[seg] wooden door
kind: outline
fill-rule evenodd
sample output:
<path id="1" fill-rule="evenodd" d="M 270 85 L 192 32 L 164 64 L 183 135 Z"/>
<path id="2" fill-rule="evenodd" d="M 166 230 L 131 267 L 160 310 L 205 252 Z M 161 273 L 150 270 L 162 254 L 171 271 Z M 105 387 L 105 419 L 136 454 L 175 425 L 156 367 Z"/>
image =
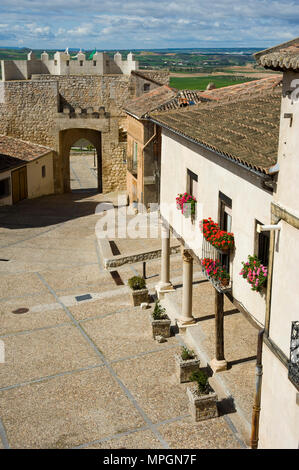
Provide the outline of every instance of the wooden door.
<path id="1" fill-rule="evenodd" d="M 26 166 L 12 172 L 12 190 L 13 204 L 27 198 L 27 170 Z"/>

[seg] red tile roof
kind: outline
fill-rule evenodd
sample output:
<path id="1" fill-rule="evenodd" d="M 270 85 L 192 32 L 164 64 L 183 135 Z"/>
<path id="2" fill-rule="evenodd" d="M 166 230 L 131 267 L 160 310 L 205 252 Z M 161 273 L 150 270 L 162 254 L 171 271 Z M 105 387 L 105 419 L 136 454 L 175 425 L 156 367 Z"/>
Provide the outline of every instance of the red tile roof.
<path id="1" fill-rule="evenodd" d="M 299 37 L 287 42 L 265 50 L 259 52 L 254 54 L 254 56 L 258 64 L 268 69 L 284 71 L 285 70 L 292 70 L 299 71 Z"/>
<path id="2" fill-rule="evenodd" d="M 0 170 L 4 171 L 5 170 L 15 167 L 34 160 L 42 156 L 47 154 L 53 150 L 51 148 L 19 139 L 4 135 L 0 135 Z"/>

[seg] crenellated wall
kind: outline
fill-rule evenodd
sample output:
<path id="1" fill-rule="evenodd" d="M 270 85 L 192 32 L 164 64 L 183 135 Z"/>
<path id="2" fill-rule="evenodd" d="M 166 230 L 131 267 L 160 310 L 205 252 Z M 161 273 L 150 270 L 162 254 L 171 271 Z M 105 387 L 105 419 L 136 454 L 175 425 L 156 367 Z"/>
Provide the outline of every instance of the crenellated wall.
<path id="1" fill-rule="evenodd" d="M 71 57 L 67 51 L 65 52 L 56 52 L 53 59 L 49 59 L 49 55 L 45 52 L 41 53 L 41 58 L 37 59 L 32 52 L 28 54 L 27 60 L 1 60 L 2 81 L 17 80 L 26 80 L 31 78 L 35 74 L 47 74 L 59 76 L 78 75 L 97 75 L 101 76 L 107 74 L 113 74 L 130 75 L 131 71 L 138 70 L 138 63 L 134 58 L 132 53 L 128 54 L 127 59 L 123 60 L 121 54 L 116 53 L 112 60 L 107 53 L 101 52 L 95 52 L 91 60 L 86 60 L 85 54 L 80 51 L 75 57 Z"/>

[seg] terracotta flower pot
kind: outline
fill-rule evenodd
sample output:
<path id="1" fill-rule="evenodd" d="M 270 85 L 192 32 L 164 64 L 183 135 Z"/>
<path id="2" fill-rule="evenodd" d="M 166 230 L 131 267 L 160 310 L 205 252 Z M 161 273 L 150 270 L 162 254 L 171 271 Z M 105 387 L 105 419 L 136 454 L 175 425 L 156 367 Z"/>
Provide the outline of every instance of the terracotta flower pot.
<path id="1" fill-rule="evenodd" d="M 221 284 L 224 288 L 225 287 L 229 285 L 229 279 L 225 278 L 221 280 Z"/>

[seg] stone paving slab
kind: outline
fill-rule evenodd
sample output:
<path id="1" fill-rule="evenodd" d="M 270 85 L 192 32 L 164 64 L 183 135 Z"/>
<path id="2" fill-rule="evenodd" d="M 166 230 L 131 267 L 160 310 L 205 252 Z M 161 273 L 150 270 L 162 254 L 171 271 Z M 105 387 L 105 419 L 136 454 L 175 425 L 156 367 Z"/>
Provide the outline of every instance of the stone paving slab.
<path id="1" fill-rule="evenodd" d="M 142 273 L 142 263 L 116 269 L 125 285 L 118 286 L 108 272 L 103 271 L 103 264 L 96 247 L 95 226 L 97 219 L 93 212 L 100 201 L 117 203 L 117 193 L 106 195 L 78 192 L 65 195 L 45 197 L 16 205 L 0 219 L 5 225 L 4 232 L 10 236 L 4 240 L 10 243 L 9 247 L 1 249 L 0 256 L 6 257 L 9 251 L 14 253 L 14 261 L 0 264 L 0 285 L 2 297 L 0 301 L 0 326 L 5 334 L 6 364 L 0 364 L 0 416 L 10 448 L 120 448 L 154 448 L 179 446 L 172 438 L 176 432 L 183 445 L 198 446 L 197 434 L 204 442 L 206 430 L 191 423 L 192 433 L 182 432 L 182 424 L 188 412 L 186 385 L 177 383 L 174 367 L 174 354 L 180 347 L 175 336 L 160 345 L 152 337 L 147 311 L 131 307 L 127 281 L 131 276 Z M 216 419 L 214 448 L 226 447 L 238 448 L 239 444 L 225 419 Z M 172 274 L 177 283 L 181 283 L 182 263 L 179 256 L 171 258 Z M 147 265 L 149 275 L 160 273 L 160 260 L 155 260 Z M 11 314 L 13 308 L 28 307 L 29 311 L 24 316 Z M 93 299 L 78 302 L 74 297 L 89 293 Z M 157 276 L 146 280 L 151 290 L 157 282 Z M 31 227 L 23 225 L 31 222 Z"/>
<path id="2" fill-rule="evenodd" d="M 79 368 L 85 366 L 97 365 L 101 362 L 99 358 L 82 337 L 76 328 L 71 325 L 67 325 L 57 328 L 52 328 L 30 332 L 21 335 L 9 336 L 5 337 L 5 364 L 1 364 L 0 371 L 0 388 L 6 387 L 27 381 Z"/>
<path id="3" fill-rule="evenodd" d="M 119 386 L 104 367 L 98 369 L 84 371 L 70 375 L 59 377 L 42 382 L 24 386 L 17 389 L 0 392 L 2 421 L 3 421 L 11 448 L 70 448 L 108 436 L 120 433 L 143 426 L 145 423 Z"/>
<path id="4" fill-rule="evenodd" d="M 179 384 L 175 372 L 175 365 L 174 354 L 179 351 L 179 347 L 171 349 L 165 349 L 160 352 L 147 355 L 140 358 L 131 359 L 120 363 L 115 363 L 114 368 L 126 385 L 137 398 L 142 407 L 150 418 L 154 423 L 171 418 L 175 416 L 188 414 L 188 401 L 186 393 L 187 384 Z"/>
<path id="5" fill-rule="evenodd" d="M 63 309 L 49 310 L 44 309 L 41 311 L 30 310 L 23 314 L 16 314 L 12 313 L 12 309 L 25 308 L 26 302 L 23 301 L 18 304 L 13 306 L 7 303 L 0 303 L 0 335 L 10 334 L 19 332 L 47 327 L 69 322 L 71 321 Z M 34 308 L 38 304 L 34 304 Z"/>
<path id="6" fill-rule="evenodd" d="M 106 315 L 112 313 L 122 310 L 129 311 L 132 307 L 131 299 L 129 294 L 122 294 L 113 297 L 107 298 L 103 301 L 104 300 L 97 300 L 88 302 L 80 303 L 77 305 L 69 307 L 69 310 L 72 314 L 78 321 L 91 318 L 102 315 Z"/>
<path id="7" fill-rule="evenodd" d="M 223 417 L 216 418 L 194 423 L 190 416 L 188 418 L 158 427 L 161 433 L 173 449 L 235 449 L 242 448 L 231 430 L 227 427 Z"/>
<path id="8" fill-rule="evenodd" d="M 160 442 L 150 430 L 146 430 L 142 431 L 133 432 L 123 436 L 112 439 L 108 439 L 101 442 L 86 446 L 85 449 L 164 449 Z"/>
<path id="9" fill-rule="evenodd" d="M 24 273 L 20 274 L 11 274 L 1 277 L 0 288 L 0 297 L 19 296 L 26 294 L 39 293 L 44 291 L 46 295 L 48 293 L 46 288 L 41 281 L 37 278 L 35 274 L 31 273 Z"/>
<path id="10" fill-rule="evenodd" d="M 101 350 L 108 360 L 116 360 L 127 356 L 131 356 L 156 349 L 162 350 L 170 345 L 176 345 L 176 338 L 168 338 L 167 342 L 160 344 L 153 341 L 152 332 L 149 316 L 152 309 L 146 310 L 142 310 L 138 308 L 131 307 L 121 312 L 108 316 L 84 322 L 84 328 L 88 335 Z"/>

